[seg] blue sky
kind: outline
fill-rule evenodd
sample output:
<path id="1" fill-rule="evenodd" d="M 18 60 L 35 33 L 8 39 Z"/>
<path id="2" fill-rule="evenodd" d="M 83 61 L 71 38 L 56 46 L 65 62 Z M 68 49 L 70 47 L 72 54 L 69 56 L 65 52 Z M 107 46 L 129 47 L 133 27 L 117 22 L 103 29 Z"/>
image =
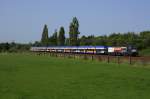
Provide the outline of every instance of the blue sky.
<path id="1" fill-rule="evenodd" d="M 105 35 L 115 32 L 126 32 L 130 31 L 139 32 L 145 30 L 150 30 L 150 14 L 149 12 L 150 8 L 150 0 L 0 0 L 0 42 L 10 42 L 12 41 L 25 43 L 29 42 L 33 42 L 41 39 L 41 36 L 44 24 L 47 24 L 49 29 L 49 36 L 53 33 L 55 29 L 59 29 L 61 25 L 65 27 L 66 34 L 68 34 L 68 28 L 71 21 L 75 15 L 78 19 L 80 24 L 80 28 L 79 28 L 81 33 L 80 36 L 85 35 L 102 35 L 107 34 Z"/>

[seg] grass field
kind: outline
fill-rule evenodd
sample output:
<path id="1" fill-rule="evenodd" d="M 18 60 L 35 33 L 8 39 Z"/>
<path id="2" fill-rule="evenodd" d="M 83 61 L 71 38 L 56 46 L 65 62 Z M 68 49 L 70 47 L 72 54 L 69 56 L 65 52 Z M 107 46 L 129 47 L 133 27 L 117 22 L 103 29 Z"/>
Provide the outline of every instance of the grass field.
<path id="1" fill-rule="evenodd" d="M 26 54 L 20 55 L 22 54 L 1 54 L 0 57 L 0 99 L 150 99 L 150 68 L 134 67 L 127 65 L 123 65 L 102 63 L 94 61 L 77 60 L 69 59 L 58 58 L 46 56 L 37 56 Z"/>

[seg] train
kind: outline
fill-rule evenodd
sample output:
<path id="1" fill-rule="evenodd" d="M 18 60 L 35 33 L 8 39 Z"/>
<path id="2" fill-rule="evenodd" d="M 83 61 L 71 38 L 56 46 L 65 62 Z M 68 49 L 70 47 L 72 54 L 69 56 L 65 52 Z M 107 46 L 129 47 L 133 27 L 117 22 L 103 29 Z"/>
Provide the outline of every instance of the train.
<path id="1" fill-rule="evenodd" d="M 121 56 L 138 56 L 138 52 L 137 48 L 136 48 L 132 46 L 115 47 L 109 46 L 50 46 L 46 47 L 31 47 L 30 51 L 35 52 L 43 52 L 58 53 L 66 53 L 81 54 L 90 54 L 105 55 Z"/>

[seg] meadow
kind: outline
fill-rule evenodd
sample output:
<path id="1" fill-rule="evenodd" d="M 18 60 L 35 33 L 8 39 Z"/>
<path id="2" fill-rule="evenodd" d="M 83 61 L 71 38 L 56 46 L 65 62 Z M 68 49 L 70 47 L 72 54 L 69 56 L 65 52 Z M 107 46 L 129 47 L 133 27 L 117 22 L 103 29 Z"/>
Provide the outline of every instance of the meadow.
<path id="1" fill-rule="evenodd" d="M 141 66 L 133 66 L 126 64 L 121 64 L 109 63 L 94 61 L 87 60 L 62 58 L 46 56 L 40 56 L 28 54 L 0 54 L 0 99 L 150 99 L 150 68 L 146 68 Z"/>

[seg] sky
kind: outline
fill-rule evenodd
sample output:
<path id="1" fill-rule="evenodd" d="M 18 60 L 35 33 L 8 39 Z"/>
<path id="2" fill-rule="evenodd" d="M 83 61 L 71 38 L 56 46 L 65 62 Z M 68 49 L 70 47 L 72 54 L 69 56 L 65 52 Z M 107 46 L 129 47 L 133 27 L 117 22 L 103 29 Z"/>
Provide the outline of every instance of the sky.
<path id="1" fill-rule="evenodd" d="M 69 26 L 70 22 L 71 22 L 73 17 L 77 17 L 80 27 L 79 26 L 80 36 L 85 35 L 107 35 L 114 32 L 123 32 L 121 33 L 130 32 L 138 32 L 146 30 L 150 30 L 150 0 L 0 0 L 0 42 L 11 42 L 13 41 L 23 43 L 38 41 L 41 39 L 42 31 L 45 23 L 46 24 L 48 25 L 49 33 L 49 37 L 57 28 L 58 32 L 61 26 L 64 26 L 66 32 L 66 36 L 68 36 Z"/>

